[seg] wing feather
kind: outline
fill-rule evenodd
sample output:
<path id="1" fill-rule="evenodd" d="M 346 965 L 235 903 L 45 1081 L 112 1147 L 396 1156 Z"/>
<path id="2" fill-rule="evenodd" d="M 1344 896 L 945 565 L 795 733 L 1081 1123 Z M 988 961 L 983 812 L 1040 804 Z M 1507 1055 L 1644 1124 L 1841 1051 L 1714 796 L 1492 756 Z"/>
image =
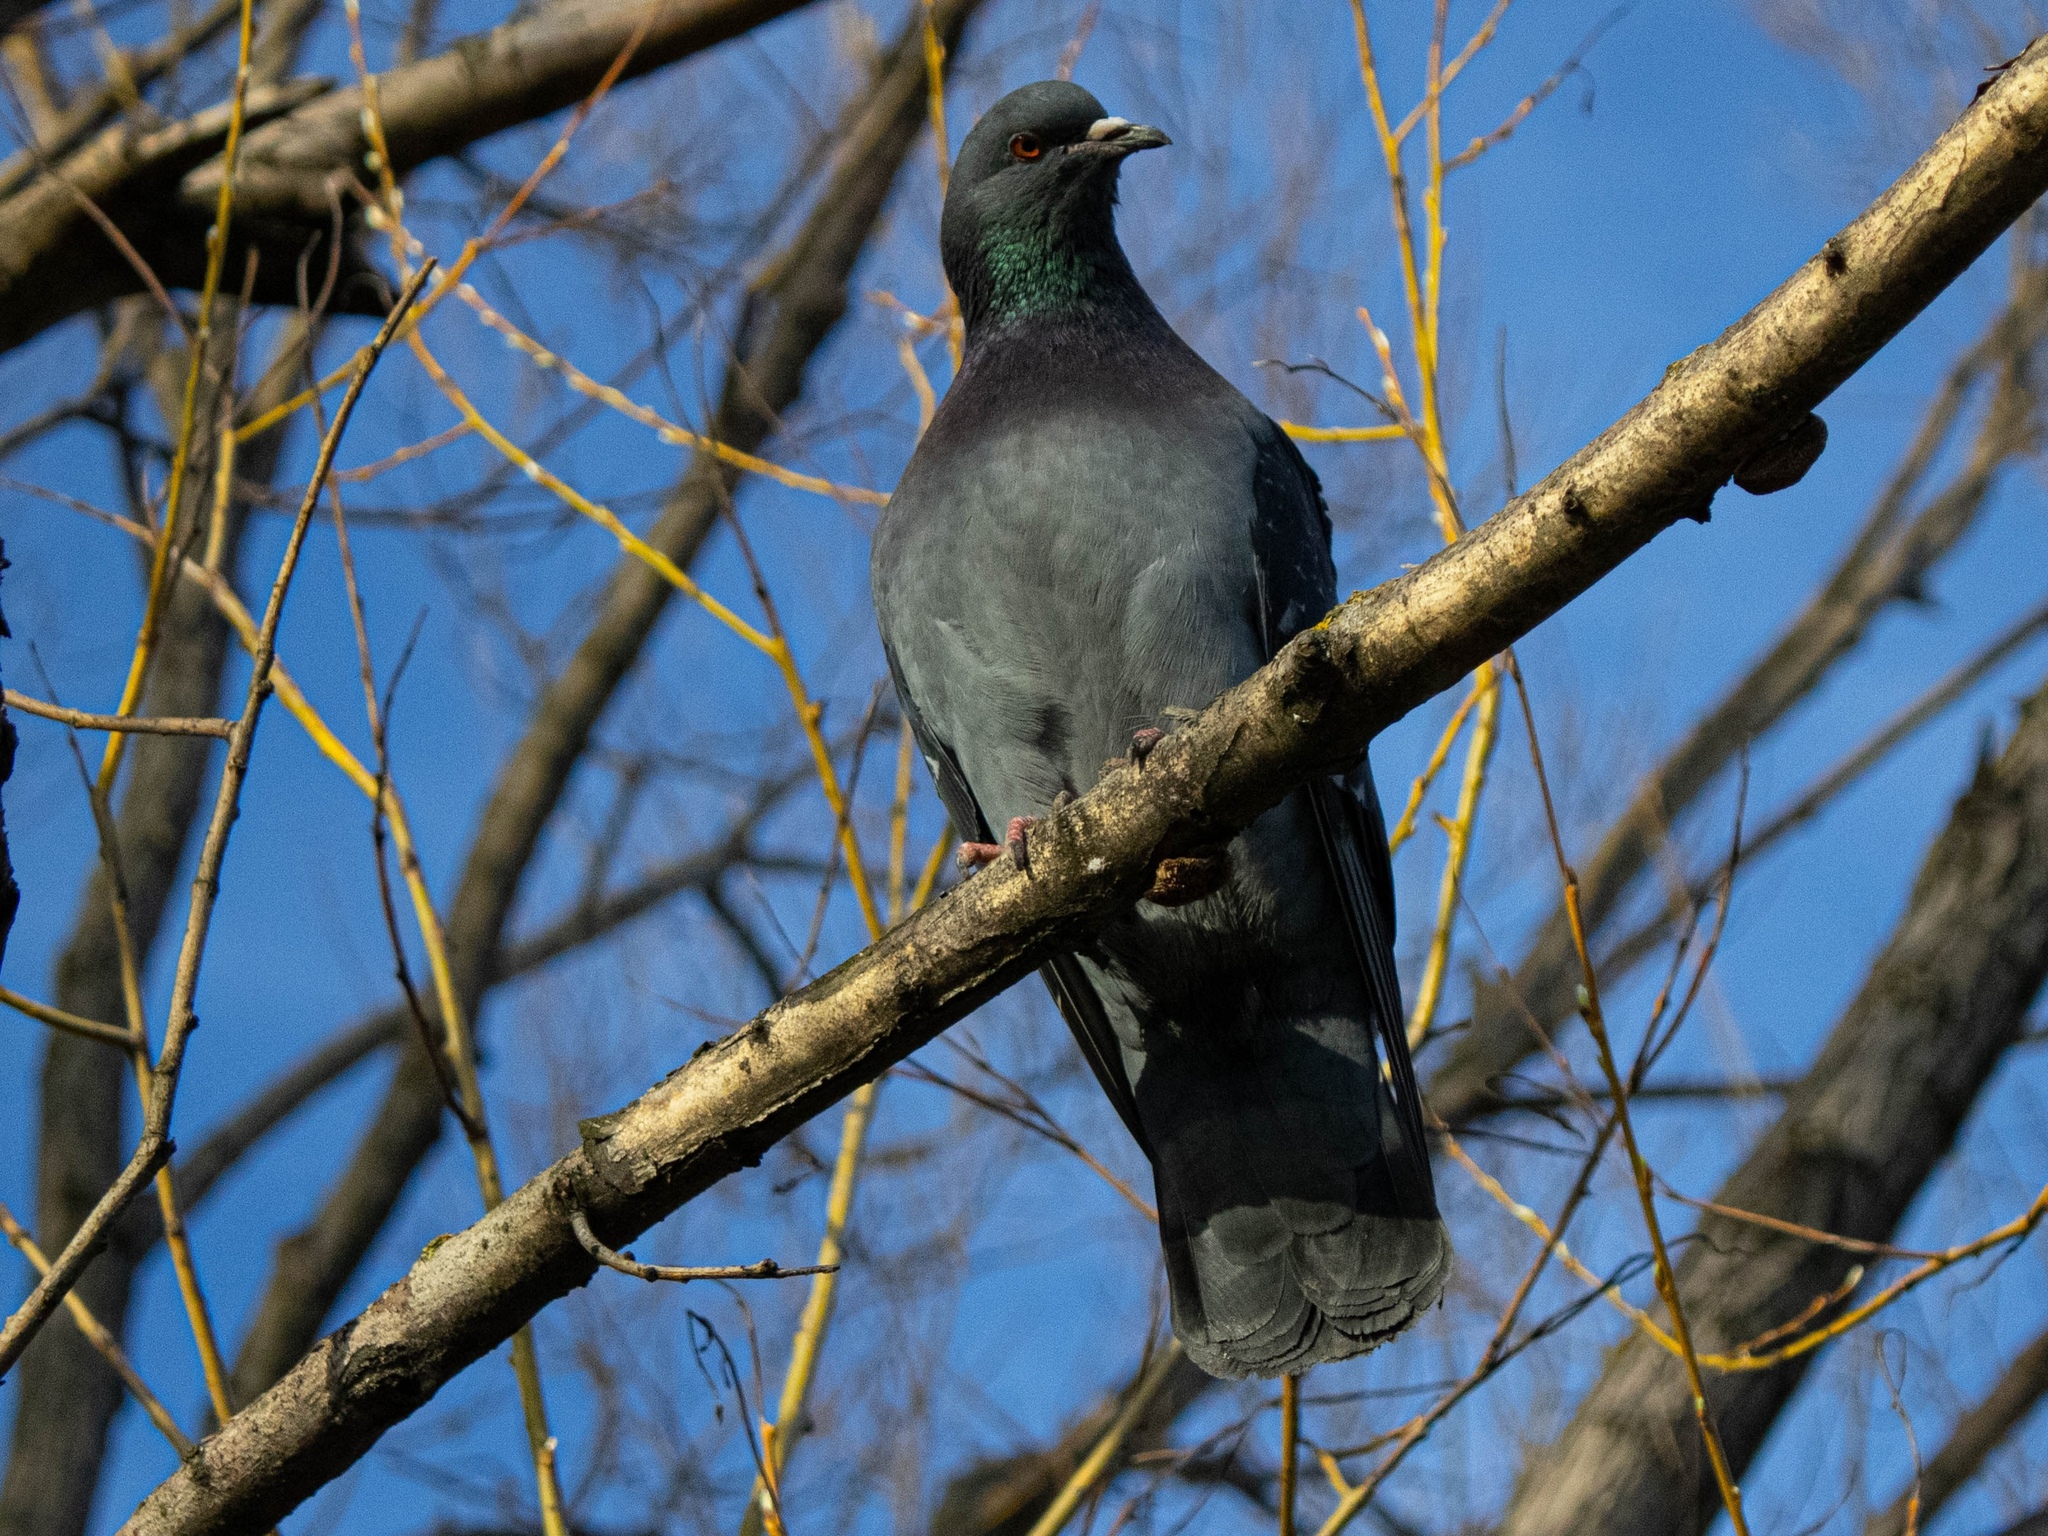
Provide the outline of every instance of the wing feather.
<path id="1" fill-rule="evenodd" d="M 1091 1071 L 1141 1149 L 1151 1158 L 1151 1149 L 1140 1123 L 1135 1098 L 1123 1065 L 1121 1047 L 1097 993 L 1079 962 L 1071 955 L 1058 956 L 1041 968 L 1040 974 L 1074 1036 Z M 885 642 L 884 649 L 897 697 L 958 836 L 963 840 L 994 842 L 993 834 L 952 749 L 925 721 L 904 681 L 894 650 Z"/>
<path id="2" fill-rule="evenodd" d="M 1407 1157 L 1397 1174 L 1433 1200 L 1433 1181 L 1421 1099 L 1412 1063 L 1394 954 L 1395 902 L 1385 822 L 1366 757 L 1344 781 L 1316 778 L 1307 787 L 1322 849 L 1371 1005 Z M 1303 626 L 1319 619 L 1334 602 L 1335 579 L 1329 553 L 1331 530 L 1318 479 L 1293 442 L 1269 422 L 1257 472 L 1253 540 L 1261 638 L 1268 661 Z"/>

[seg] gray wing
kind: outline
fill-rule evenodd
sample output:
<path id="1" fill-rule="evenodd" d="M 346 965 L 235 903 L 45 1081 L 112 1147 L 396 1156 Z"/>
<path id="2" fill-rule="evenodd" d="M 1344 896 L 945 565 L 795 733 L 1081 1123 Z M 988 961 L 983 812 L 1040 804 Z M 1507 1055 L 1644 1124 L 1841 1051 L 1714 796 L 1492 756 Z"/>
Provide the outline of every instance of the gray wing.
<path id="1" fill-rule="evenodd" d="M 1151 1158 L 1151 1148 L 1143 1131 L 1115 1032 L 1094 988 L 1073 955 L 1059 955 L 1042 967 L 1040 974 L 1081 1049 L 1091 1071 L 1141 1149 Z M 950 745 L 928 726 L 905 683 L 897 656 L 885 637 L 884 652 L 899 701 L 956 832 L 963 840 L 994 842 L 994 836 Z"/>
<path id="2" fill-rule="evenodd" d="M 1313 778 L 1307 788 L 1326 862 L 1343 910 L 1352 947 L 1369 992 L 1408 1159 L 1404 1174 L 1433 1196 L 1433 1180 L 1421 1101 L 1406 1036 L 1406 1020 L 1394 958 L 1395 898 L 1384 816 L 1366 757 L 1344 780 Z M 1335 576 L 1330 554 L 1331 528 L 1319 481 L 1290 438 L 1275 423 L 1264 422 L 1256 475 L 1253 538 L 1261 635 L 1266 659 L 1335 604 Z"/>

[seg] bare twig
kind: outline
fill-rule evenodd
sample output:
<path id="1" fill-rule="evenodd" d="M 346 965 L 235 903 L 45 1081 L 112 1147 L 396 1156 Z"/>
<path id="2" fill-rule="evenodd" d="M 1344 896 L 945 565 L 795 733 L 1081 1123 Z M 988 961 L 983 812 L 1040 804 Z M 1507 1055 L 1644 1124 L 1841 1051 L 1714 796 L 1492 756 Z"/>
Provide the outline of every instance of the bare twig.
<path id="1" fill-rule="evenodd" d="M 603 1266 L 649 1282 L 665 1281 L 679 1283 L 701 1280 L 775 1279 L 801 1277 L 827 1272 L 830 1267 L 821 1265 L 786 1267 L 769 1258 L 752 1264 L 717 1266 L 667 1266 L 642 1263 L 628 1253 L 615 1252 L 597 1239 L 585 1214 L 579 1210 L 571 1214 L 570 1223 L 577 1240 L 588 1254 Z"/>
<path id="2" fill-rule="evenodd" d="M 133 1046 L 133 1038 L 127 1029 L 86 1018 L 35 1000 L 0 985 L 0 1002 L 33 1019 L 76 1036 L 114 1046 L 125 1052 Z"/>
<path id="3" fill-rule="evenodd" d="M 231 733 L 233 722 L 216 718 L 143 717 L 128 715 L 101 715 L 47 703 L 7 688 L 3 697 L 8 708 L 82 729 L 110 732 L 131 732 L 177 736 L 202 736 L 226 739 Z"/>

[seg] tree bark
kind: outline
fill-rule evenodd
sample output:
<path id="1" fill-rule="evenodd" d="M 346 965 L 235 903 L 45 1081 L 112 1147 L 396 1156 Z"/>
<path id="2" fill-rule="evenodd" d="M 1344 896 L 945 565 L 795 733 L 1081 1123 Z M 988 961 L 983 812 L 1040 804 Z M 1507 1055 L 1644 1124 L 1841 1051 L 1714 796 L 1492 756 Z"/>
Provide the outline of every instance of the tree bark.
<path id="1" fill-rule="evenodd" d="M 630 80 L 722 43 L 808 4 L 810 0 L 555 0 L 540 10 L 460 41 L 440 54 L 386 72 L 377 78 L 380 114 L 394 174 L 402 177 L 432 159 L 458 153 L 478 140 L 575 104 L 591 91 L 644 21 L 648 26 L 621 78 Z M 360 86 L 336 89 L 253 132 L 245 144 L 236 179 L 237 208 L 243 215 L 325 228 L 330 218 L 331 196 L 357 177 L 367 151 Z M 187 173 L 180 190 L 183 201 L 210 211 L 218 194 L 224 164 L 216 158 Z"/>
<path id="2" fill-rule="evenodd" d="M 1354 762 L 1374 734 L 1563 606 L 1676 519 L 1704 516 L 1717 486 L 1804 423 L 1805 415 L 1991 243 L 2048 185 L 2048 40 L 2018 59 L 1898 183 L 1740 323 L 1671 369 L 1654 393 L 1525 497 L 1415 570 L 1340 607 L 1252 677 L 1037 827 L 1028 870 L 1001 860 L 886 934 L 878 943 L 693 1058 L 625 1109 L 584 1123 L 584 1142 L 475 1225 L 436 1244 L 369 1308 L 331 1335 L 146 1500 L 123 1529 L 134 1536 L 253 1531 L 287 1513 L 464 1368 L 551 1301 L 591 1279 L 594 1265 L 569 1228 L 578 1210 L 613 1248 L 738 1168 L 750 1165 L 791 1130 L 1137 900 L 1162 858 L 1229 836 L 1310 776 Z M 1949 1052 L 1926 1073 L 1938 1083 L 1962 1070 Z"/>
<path id="3" fill-rule="evenodd" d="M 2028 700 L 2013 738 L 1995 762 L 1984 764 L 1924 861 L 1905 916 L 1780 1118 L 1720 1190 L 1717 1203 L 1856 1238 L 1885 1242 L 1953 1139 L 1982 1087 L 2023 1027 L 2027 1010 L 2048 975 L 2048 687 Z M 1637 1333 L 1620 1345 L 1561 1437 L 1526 1466 L 1501 1524 L 1502 1536 L 1689 1536 L 1707 1530 L 1721 1503 L 1701 1445 L 1682 1365 Z M 1842 1284 L 1856 1254 L 1710 1214 L 1676 1272 L 1692 1332 L 1702 1351 L 1726 1351 L 1779 1325 Z M 1811 1353 L 1769 1370 L 1708 1377 L 1707 1396 L 1738 1479 L 1816 1355 Z"/>

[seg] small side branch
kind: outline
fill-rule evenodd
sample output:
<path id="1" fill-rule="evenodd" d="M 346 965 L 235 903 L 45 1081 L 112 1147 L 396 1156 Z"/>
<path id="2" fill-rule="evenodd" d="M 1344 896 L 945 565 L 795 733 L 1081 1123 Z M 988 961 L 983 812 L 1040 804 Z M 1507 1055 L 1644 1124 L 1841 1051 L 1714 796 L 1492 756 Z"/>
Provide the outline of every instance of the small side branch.
<path id="1" fill-rule="evenodd" d="M 604 1245 L 595 1235 L 584 1212 L 578 1209 L 572 1213 L 570 1225 L 579 1243 L 592 1258 L 605 1267 L 650 1282 L 666 1281 L 682 1283 L 698 1280 L 776 1279 L 801 1277 L 838 1271 L 838 1264 L 791 1267 L 783 1266 L 773 1259 L 764 1259 L 753 1264 L 716 1266 L 667 1266 L 642 1263 L 627 1253 L 617 1252 Z"/>
<path id="2" fill-rule="evenodd" d="M 3 691 L 7 708 L 81 729 L 109 732 L 226 738 L 232 733 L 233 722 L 218 718 L 110 716 L 82 711 L 44 702 L 10 688 Z"/>

